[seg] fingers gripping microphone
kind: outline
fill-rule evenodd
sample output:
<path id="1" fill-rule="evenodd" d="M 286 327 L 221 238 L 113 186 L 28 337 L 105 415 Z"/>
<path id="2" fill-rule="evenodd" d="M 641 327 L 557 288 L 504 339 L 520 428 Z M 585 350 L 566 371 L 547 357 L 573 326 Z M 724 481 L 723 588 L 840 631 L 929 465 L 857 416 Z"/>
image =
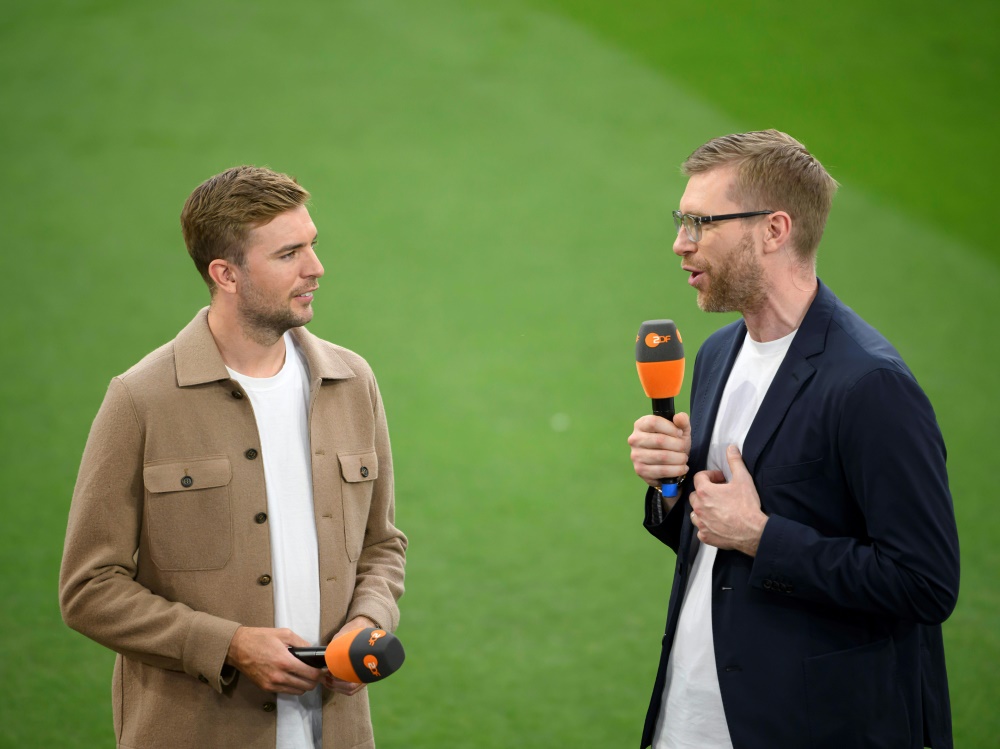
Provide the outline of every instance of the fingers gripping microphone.
<path id="1" fill-rule="evenodd" d="M 682 339 L 673 320 L 653 320 L 643 322 L 636 338 L 636 364 L 640 381 L 646 394 L 652 401 L 653 413 L 672 421 L 675 413 L 674 397 L 679 394 L 683 380 L 685 364 Z M 667 497 L 676 496 L 678 489 L 676 477 L 662 480 L 661 493 Z"/>
<path id="2" fill-rule="evenodd" d="M 381 680 L 394 673 L 400 668 L 405 658 L 405 652 L 398 638 L 382 629 L 366 628 L 343 633 L 338 636 L 326 647 L 293 647 L 289 649 L 294 655 L 307 664 L 318 668 L 327 667 L 332 675 L 342 680 L 357 683 L 370 683 Z"/>

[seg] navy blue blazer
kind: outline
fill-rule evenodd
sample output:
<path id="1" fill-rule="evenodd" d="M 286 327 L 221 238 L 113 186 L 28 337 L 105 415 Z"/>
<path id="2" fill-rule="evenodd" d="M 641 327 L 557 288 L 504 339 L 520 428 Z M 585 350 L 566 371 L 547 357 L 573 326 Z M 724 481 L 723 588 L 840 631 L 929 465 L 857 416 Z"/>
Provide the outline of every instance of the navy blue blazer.
<path id="1" fill-rule="evenodd" d="M 820 282 L 818 291 L 769 389 L 744 442 L 743 457 L 769 517 L 755 559 L 735 551 L 719 551 L 712 573 L 712 620 L 721 697 L 735 749 L 886 747 L 952 747 L 951 714 L 940 625 L 956 605 L 959 583 L 959 545 L 945 462 L 945 446 L 930 403 L 895 348 Z M 659 524 L 652 512 L 656 490 L 647 491 L 645 528 L 678 553 L 660 662 L 640 746 L 650 746 L 660 709 L 667 663 L 692 562 L 700 545 L 689 518 L 692 481 L 687 481 L 676 505 Z M 696 356 L 691 397 L 692 446 L 689 463 L 691 474 L 705 469 L 711 435 L 724 388 L 747 331 L 742 319 L 719 330 L 706 341 Z"/>

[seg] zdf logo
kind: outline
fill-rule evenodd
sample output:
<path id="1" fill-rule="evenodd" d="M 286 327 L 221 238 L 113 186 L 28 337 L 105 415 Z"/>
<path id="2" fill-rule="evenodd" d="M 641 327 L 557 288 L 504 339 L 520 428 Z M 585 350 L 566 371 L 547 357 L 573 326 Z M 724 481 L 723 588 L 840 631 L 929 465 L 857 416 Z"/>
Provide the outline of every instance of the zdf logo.
<path id="1" fill-rule="evenodd" d="M 645 338 L 645 345 L 650 348 L 654 348 L 663 343 L 668 343 L 671 339 L 671 335 L 666 335 L 662 336 L 654 332 L 648 333 Z"/>

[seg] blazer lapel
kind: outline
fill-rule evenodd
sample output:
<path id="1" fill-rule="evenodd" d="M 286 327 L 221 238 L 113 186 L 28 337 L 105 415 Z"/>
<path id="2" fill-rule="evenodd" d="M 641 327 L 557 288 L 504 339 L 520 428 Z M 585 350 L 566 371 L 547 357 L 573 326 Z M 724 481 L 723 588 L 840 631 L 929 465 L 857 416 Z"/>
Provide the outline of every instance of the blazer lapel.
<path id="1" fill-rule="evenodd" d="M 790 348 L 776 374 L 755 417 L 744 443 L 743 460 L 752 476 L 757 461 L 761 453 L 783 420 L 788 409 L 798 393 L 815 372 L 815 368 L 799 354 Z"/>
<path id="2" fill-rule="evenodd" d="M 789 407 L 800 391 L 817 371 L 809 359 L 825 350 L 826 336 L 837 300 L 831 291 L 817 279 L 819 286 L 817 294 L 805 316 L 794 339 L 765 396 L 744 442 L 743 459 L 752 476 L 759 457 L 784 419 Z"/>

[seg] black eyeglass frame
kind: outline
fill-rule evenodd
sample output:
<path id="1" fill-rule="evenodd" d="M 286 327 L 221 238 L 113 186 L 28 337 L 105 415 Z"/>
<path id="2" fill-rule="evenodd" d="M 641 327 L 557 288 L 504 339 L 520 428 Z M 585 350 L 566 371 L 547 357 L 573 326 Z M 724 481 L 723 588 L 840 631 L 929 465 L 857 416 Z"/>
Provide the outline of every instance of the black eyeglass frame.
<path id="1" fill-rule="evenodd" d="M 683 226 L 690 241 L 696 243 L 701 240 L 701 228 L 703 224 L 732 219 L 745 218 L 776 213 L 774 210 L 768 210 L 715 215 L 699 216 L 692 214 L 683 214 L 678 210 L 673 210 L 672 215 L 678 233 Z M 692 228 L 688 228 L 685 219 L 690 219 L 692 223 Z"/>

